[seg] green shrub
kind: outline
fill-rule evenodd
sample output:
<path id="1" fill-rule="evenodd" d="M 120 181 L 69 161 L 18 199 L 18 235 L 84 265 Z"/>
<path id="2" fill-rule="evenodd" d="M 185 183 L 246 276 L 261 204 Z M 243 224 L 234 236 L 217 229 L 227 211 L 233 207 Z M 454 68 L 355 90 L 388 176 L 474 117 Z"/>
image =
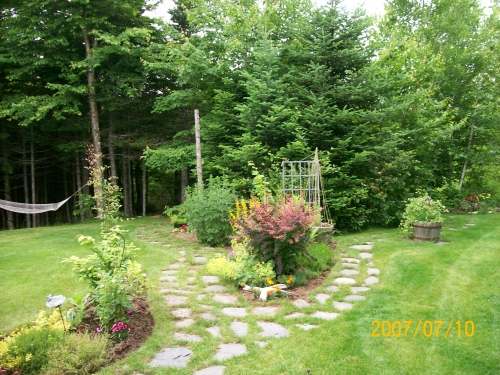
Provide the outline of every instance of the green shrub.
<path id="1" fill-rule="evenodd" d="M 52 347 L 48 354 L 48 362 L 43 371 L 43 375 L 83 375 L 95 373 L 108 362 L 107 350 L 110 343 L 106 335 L 98 335 L 92 336 L 88 334 L 70 334 L 65 337 L 63 341 Z"/>
<path id="2" fill-rule="evenodd" d="M 329 268 L 333 265 L 333 253 L 331 248 L 327 245 L 323 243 L 314 243 L 309 245 L 307 249 L 307 253 L 309 254 L 309 257 L 305 257 L 304 262 L 305 267 L 313 270 L 321 272 Z"/>
<path id="3" fill-rule="evenodd" d="M 184 205 L 179 205 L 164 209 L 164 214 L 169 218 L 172 225 L 177 228 L 188 223 L 187 222 L 185 207 Z"/>
<path id="4" fill-rule="evenodd" d="M 424 223 L 441 223 L 445 220 L 443 215 L 446 211 L 446 209 L 439 200 L 434 200 L 428 195 L 426 194 L 421 196 L 409 199 L 400 225 L 404 231 L 410 231 L 415 223 L 421 222 Z"/>
<path id="5" fill-rule="evenodd" d="M 186 216 L 189 227 L 193 229 L 196 233 L 198 240 L 202 243 L 214 246 L 227 244 L 232 233 L 232 229 L 229 219 L 229 213 L 233 207 L 236 197 L 232 190 L 224 183 L 219 179 L 210 179 L 208 186 L 204 190 L 195 188 L 189 191 L 184 205 L 186 212 Z"/>

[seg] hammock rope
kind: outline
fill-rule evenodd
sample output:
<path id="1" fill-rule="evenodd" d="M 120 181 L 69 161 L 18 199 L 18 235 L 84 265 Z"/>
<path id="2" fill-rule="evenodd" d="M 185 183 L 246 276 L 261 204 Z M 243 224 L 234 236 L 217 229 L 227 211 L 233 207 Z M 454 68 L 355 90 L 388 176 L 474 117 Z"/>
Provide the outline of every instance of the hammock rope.
<path id="1" fill-rule="evenodd" d="M 67 198 L 59 202 L 54 203 L 40 204 L 34 204 L 17 202 L 2 200 L 0 198 L 0 208 L 9 211 L 24 214 L 34 214 L 43 213 L 51 211 L 57 211 L 61 207 L 84 188 L 87 184 L 79 189 Z"/>

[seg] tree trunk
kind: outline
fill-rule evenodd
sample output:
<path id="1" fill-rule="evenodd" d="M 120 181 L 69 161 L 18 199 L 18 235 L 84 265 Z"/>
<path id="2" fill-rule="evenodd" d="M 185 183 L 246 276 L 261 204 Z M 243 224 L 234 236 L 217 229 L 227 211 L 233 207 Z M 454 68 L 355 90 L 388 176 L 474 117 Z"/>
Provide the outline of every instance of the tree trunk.
<path id="1" fill-rule="evenodd" d="M 30 203 L 29 200 L 29 187 L 28 178 L 27 161 L 26 140 L 24 136 L 23 137 L 23 142 L 22 159 L 23 175 L 23 179 L 24 199 L 25 203 Z M 26 227 L 29 228 L 31 227 L 31 216 L 30 214 L 26 214 Z"/>
<path id="2" fill-rule="evenodd" d="M 200 125 L 199 109 L 194 109 L 195 129 L 195 135 L 196 157 L 196 162 L 197 182 L 198 188 L 203 189 L 202 163 L 201 148 Z"/>
<path id="3" fill-rule="evenodd" d="M 75 166 L 76 186 L 76 187 L 79 192 L 77 195 L 80 220 L 80 221 L 84 221 L 83 207 L 80 195 L 81 193 L 80 189 L 82 188 L 81 170 L 79 154 L 77 151 L 76 155 Z"/>
<path id="4" fill-rule="evenodd" d="M 123 150 L 122 163 L 122 174 L 123 196 L 123 202 L 124 214 L 127 218 L 128 217 L 130 212 L 129 191 L 130 188 L 129 183 L 128 176 L 129 178 L 128 167 L 128 161 L 125 149 Z"/>
<path id="5" fill-rule="evenodd" d="M 134 180 L 132 177 L 132 164 L 129 151 L 127 149 L 127 175 L 129 190 L 128 188 L 128 192 L 129 198 L 128 196 L 129 208 L 129 215 L 131 218 L 134 214 Z"/>
<path id="6" fill-rule="evenodd" d="M 182 204 L 185 200 L 186 196 L 186 188 L 188 184 L 188 170 L 187 168 L 183 168 L 181 171 L 180 186 L 180 200 Z"/>
<path id="7" fill-rule="evenodd" d="M 461 174 L 461 176 L 459 184 L 459 190 L 461 191 L 464 182 L 470 154 L 472 146 L 473 140 L 474 127 L 471 123 L 469 134 L 469 137 L 467 149 L 465 158 Z"/>
<path id="8" fill-rule="evenodd" d="M 10 201 L 12 200 L 11 191 L 10 172 L 10 166 L 8 160 L 8 156 L 7 149 L 4 144 L 3 151 L 3 161 L 4 167 L 3 165 L 4 173 L 4 194 L 5 200 Z M 14 219 L 13 212 L 6 210 L 7 220 L 7 228 L 10 230 L 14 229 Z"/>
<path id="9" fill-rule="evenodd" d="M 147 185 L 146 166 L 144 162 L 142 164 L 142 216 L 146 216 L 147 192 Z"/>
<path id="10" fill-rule="evenodd" d="M 89 106 L 90 110 L 91 130 L 95 155 L 94 154 L 96 168 L 95 175 L 94 193 L 96 202 L 97 212 L 97 217 L 102 218 L 103 203 L 102 176 L 103 169 L 102 154 L 100 136 L 99 115 L 96 101 L 95 78 L 95 72 L 93 67 L 89 65 L 87 69 L 87 86 Z M 93 54 L 93 49 L 96 43 L 95 39 L 91 43 L 90 38 L 86 30 L 83 31 L 86 56 L 87 59 L 91 59 Z"/>
<path id="11" fill-rule="evenodd" d="M 117 178 L 117 173 L 116 158 L 114 148 L 114 143 L 113 145 L 114 140 L 113 127 L 112 114 L 110 114 L 109 124 L 108 143 L 108 148 L 110 165 L 111 177 L 114 181 L 116 184 L 118 177 Z"/>
<path id="12" fill-rule="evenodd" d="M 63 173 L 64 187 L 63 185 L 64 191 L 64 196 L 65 198 L 69 196 L 70 194 L 69 189 L 69 185 L 70 181 L 68 179 L 68 174 L 65 168 L 63 169 Z M 71 215 L 70 202 L 68 202 L 64 205 L 65 207 L 66 221 L 69 223 L 73 222 L 72 221 Z"/>
<path id="13" fill-rule="evenodd" d="M 31 180 L 31 192 L 32 196 L 31 203 L 34 204 L 36 203 L 36 188 L 35 167 L 34 142 L 33 137 L 33 130 L 31 130 L 30 154 L 30 158 Z M 32 227 L 36 227 L 37 225 L 37 218 L 36 214 L 32 214 Z"/>

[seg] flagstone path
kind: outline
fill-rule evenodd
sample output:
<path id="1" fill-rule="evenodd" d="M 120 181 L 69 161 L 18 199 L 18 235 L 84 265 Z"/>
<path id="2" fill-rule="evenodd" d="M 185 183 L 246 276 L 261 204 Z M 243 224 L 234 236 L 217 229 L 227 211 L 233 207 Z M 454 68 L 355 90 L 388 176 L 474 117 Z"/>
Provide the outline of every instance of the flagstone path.
<path id="1" fill-rule="evenodd" d="M 308 299 L 280 300 L 252 304 L 245 300 L 237 289 L 229 285 L 223 285 L 218 276 L 208 274 L 204 265 L 212 257 L 220 253 L 220 249 L 204 248 L 187 244 L 185 248 L 177 249 L 170 243 L 161 242 L 166 234 L 156 231 L 148 232 L 144 226 L 136 236 L 144 242 L 167 247 L 171 251 L 176 251 L 176 262 L 166 265 L 160 277 L 160 292 L 163 294 L 167 312 L 175 323 L 170 342 L 176 343 L 160 350 L 149 362 L 150 367 L 171 368 L 183 368 L 188 366 L 196 352 L 203 347 L 203 343 L 210 342 L 215 349 L 209 356 L 200 361 L 204 364 L 192 372 L 196 375 L 224 375 L 225 366 L 221 365 L 226 360 L 247 354 L 251 350 L 258 350 L 268 345 L 269 340 L 284 338 L 290 335 L 319 328 L 322 321 L 336 320 L 340 315 L 354 308 L 356 303 L 366 300 L 365 293 L 378 283 L 380 271 L 373 262 L 373 241 L 354 245 L 340 254 L 340 268 L 335 266 L 327 282 L 312 292 Z"/>

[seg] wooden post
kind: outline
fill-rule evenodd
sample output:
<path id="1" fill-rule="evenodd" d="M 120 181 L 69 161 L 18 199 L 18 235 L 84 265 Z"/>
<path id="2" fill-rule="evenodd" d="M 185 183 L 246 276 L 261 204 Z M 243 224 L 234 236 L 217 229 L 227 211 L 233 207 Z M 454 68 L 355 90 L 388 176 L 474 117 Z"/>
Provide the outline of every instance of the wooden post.
<path id="1" fill-rule="evenodd" d="M 30 159 L 31 181 L 31 192 L 32 196 L 31 203 L 34 204 L 36 203 L 36 189 L 35 168 L 35 162 L 34 147 L 33 132 L 33 128 L 31 128 L 31 132 L 30 153 Z M 37 218 L 36 214 L 32 214 L 32 227 L 36 227 L 37 225 Z"/>
<path id="2" fill-rule="evenodd" d="M 196 162 L 197 182 L 198 188 L 203 189 L 202 163 L 201 149 L 200 130 L 200 123 L 199 110 L 195 108 L 194 112 L 195 126 L 195 133 L 196 155 Z"/>
<path id="3" fill-rule="evenodd" d="M 180 200 L 182 204 L 185 200 L 186 196 L 186 188 L 188 184 L 188 168 L 186 167 L 181 169 L 181 175 L 180 180 L 181 178 L 180 185 Z"/>

